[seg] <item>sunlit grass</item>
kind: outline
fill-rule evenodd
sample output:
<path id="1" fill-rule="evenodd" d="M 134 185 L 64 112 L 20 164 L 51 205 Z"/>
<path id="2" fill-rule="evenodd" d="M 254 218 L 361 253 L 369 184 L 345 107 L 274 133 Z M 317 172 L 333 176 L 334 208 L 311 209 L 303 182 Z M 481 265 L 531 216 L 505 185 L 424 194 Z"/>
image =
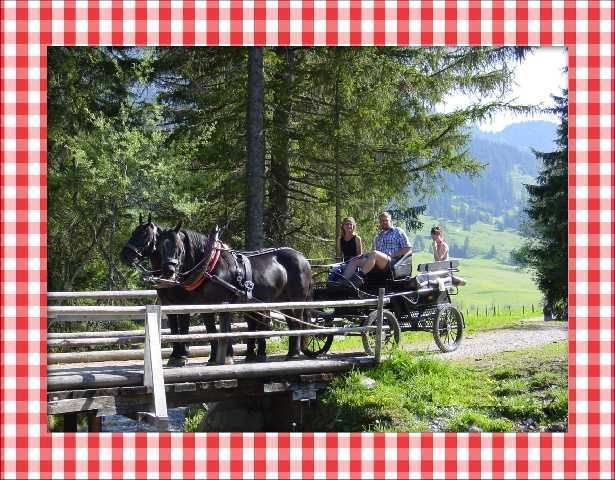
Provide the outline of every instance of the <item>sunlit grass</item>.
<path id="1" fill-rule="evenodd" d="M 354 371 L 335 381 L 323 400 L 326 405 L 338 407 L 337 421 L 332 430 L 347 431 L 467 431 L 472 428 L 488 431 L 522 431 L 524 423 L 531 419 L 536 429 L 556 423 L 566 426 L 567 420 L 567 360 L 566 341 L 545 346 L 488 356 L 480 364 L 444 361 L 429 357 L 399 351 L 376 368 L 366 372 Z M 370 389 L 364 381 L 367 376 L 376 381 L 376 385 Z"/>

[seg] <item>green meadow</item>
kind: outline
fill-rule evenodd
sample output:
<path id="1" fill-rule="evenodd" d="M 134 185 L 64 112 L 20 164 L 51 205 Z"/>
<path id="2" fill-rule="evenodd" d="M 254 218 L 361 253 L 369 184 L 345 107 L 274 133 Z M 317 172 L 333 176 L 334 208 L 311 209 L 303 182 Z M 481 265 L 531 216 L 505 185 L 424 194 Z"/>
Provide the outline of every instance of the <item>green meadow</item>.
<path id="1" fill-rule="evenodd" d="M 534 305 L 538 307 L 541 301 L 541 294 L 532 280 L 531 273 L 513 266 L 500 263 L 495 259 L 473 258 L 459 259 L 459 270 L 458 275 L 465 279 L 467 284 L 459 289 L 459 294 L 453 298 L 453 302 L 464 308 L 474 306 L 489 306 L 493 305 L 517 307 Z M 415 268 L 421 263 L 433 262 L 433 256 L 424 252 L 419 252 L 414 255 L 413 261 Z"/>
<path id="2" fill-rule="evenodd" d="M 465 237 L 469 237 L 469 249 L 472 254 L 471 258 L 459 258 L 459 275 L 467 281 L 467 285 L 459 288 L 459 294 L 452 300 L 465 310 L 474 307 L 494 306 L 517 308 L 534 306 L 536 311 L 541 310 L 540 304 L 542 296 L 532 279 L 531 272 L 506 263 L 512 250 L 521 246 L 523 239 L 518 233 L 511 230 L 499 231 L 493 225 L 477 222 L 467 232 L 459 223 L 442 223 L 445 229 L 445 239 L 450 245 L 453 241 L 458 245 L 463 245 Z M 416 234 L 423 236 L 426 250 L 414 253 L 413 260 L 415 271 L 418 264 L 434 261 L 430 248 L 431 244 L 427 239 L 430 227 L 435 221 L 431 218 L 424 218 L 424 229 Z M 493 244 L 497 253 L 494 258 L 486 258 Z"/>

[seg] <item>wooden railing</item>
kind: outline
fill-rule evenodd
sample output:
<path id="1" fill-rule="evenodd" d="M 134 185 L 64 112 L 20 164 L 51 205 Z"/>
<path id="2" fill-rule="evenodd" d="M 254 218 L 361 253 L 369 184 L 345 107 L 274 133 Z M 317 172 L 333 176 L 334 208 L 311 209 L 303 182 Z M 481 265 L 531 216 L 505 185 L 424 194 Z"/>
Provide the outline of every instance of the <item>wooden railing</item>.
<path id="1" fill-rule="evenodd" d="M 373 361 L 379 364 L 381 356 L 383 307 L 390 300 L 384 297 L 384 289 L 380 289 L 377 299 L 309 302 L 278 302 L 206 305 L 166 305 L 120 306 L 49 306 L 47 310 L 48 317 L 57 321 L 80 321 L 84 319 L 96 319 L 102 321 L 112 321 L 125 318 L 144 319 L 144 331 L 140 332 L 144 342 L 144 385 L 152 396 L 152 412 L 147 412 L 160 425 L 164 425 L 168 422 L 162 361 L 161 344 L 163 340 L 171 342 L 212 341 L 218 341 L 218 360 L 223 362 L 230 341 L 239 339 L 271 337 L 321 335 L 342 335 L 376 330 L 376 342 Z M 339 328 L 318 328 L 294 330 L 279 330 L 221 333 L 196 333 L 181 335 L 161 335 L 161 322 L 164 314 L 220 313 L 332 308 L 339 307 L 368 307 L 375 306 L 378 312 L 376 325 Z M 75 292 L 49 292 L 48 300 L 102 299 L 153 298 L 157 292 L 150 290 L 140 291 Z M 252 376 L 253 367 L 249 365 L 234 365 L 233 370 L 238 379 L 242 374 L 242 369 Z"/>

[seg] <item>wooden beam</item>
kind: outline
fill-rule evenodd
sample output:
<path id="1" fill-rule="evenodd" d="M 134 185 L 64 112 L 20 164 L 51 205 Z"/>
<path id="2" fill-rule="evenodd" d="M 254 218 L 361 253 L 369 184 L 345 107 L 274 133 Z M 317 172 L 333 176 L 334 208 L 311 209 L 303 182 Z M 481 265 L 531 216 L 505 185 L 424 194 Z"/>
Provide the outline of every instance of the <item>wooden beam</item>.
<path id="1" fill-rule="evenodd" d="M 60 322 L 86 322 L 91 321 L 112 322 L 128 320 L 137 321 L 143 321 L 144 314 L 140 312 L 134 313 L 110 314 L 91 314 L 93 315 L 83 314 L 73 315 L 67 314 L 57 314 L 52 312 L 48 312 L 48 324 L 52 324 Z"/>
<path id="2" fill-rule="evenodd" d="M 165 385 L 168 408 L 195 405 L 205 402 L 260 397 L 264 395 L 276 395 L 294 390 L 301 386 L 313 385 L 314 389 L 323 389 L 333 378 L 333 373 L 294 376 L 281 381 L 275 379 L 271 381 L 255 379 L 236 379 L 170 384 Z M 87 413 L 90 425 L 94 415 L 101 416 L 112 414 L 135 416 L 149 407 L 151 396 L 146 392 L 145 387 L 120 387 L 84 390 L 69 390 L 47 393 L 48 414 Z M 99 410 L 89 410 L 96 407 Z M 89 428 L 96 428 L 91 424 Z"/>
<path id="3" fill-rule="evenodd" d="M 118 337 L 94 338 L 74 338 L 50 339 L 46 342 L 48 347 L 71 347 L 97 345 L 129 345 L 137 343 L 143 343 L 145 339 L 145 335 L 136 335 L 131 337 L 126 336 Z"/>
<path id="4" fill-rule="evenodd" d="M 71 332 L 49 333 L 47 335 L 47 339 L 80 338 L 96 338 L 119 337 L 131 337 L 137 335 L 144 336 L 145 332 L 141 329 L 137 329 L 133 330 L 119 330 L 107 331 L 85 332 Z M 207 331 L 206 327 L 201 325 L 194 326 L 190 326 L 190 331 L 194 333 L 201 333 Z M 233 326 L 238 328 L 247 327 L 247 323 L 243 322 L 244 323 L 234 323 Z M 166 328 L 161 329 L 161 334 L 170 334 L 170 329 Z M 139 319 L 143 320 L 143 316 Z"/>
<path id="5" fill-rule="evenodd" d="M 47 353 L 47 365 L 53 365 L 79 363 L 90 363 L 133 360 L 144 360 L 144 349 L 126 349 L 124 350 L 92 351 L 82 352 Z M 210 356 L 210 346 L 200 346 L 196 345 L 190 347 L 190 354 L 191 358 L 206 357 Z M 234 353 L 241 355 L 246 354 L 246 347 L 242 344 L 238 344 L 234 346 Z M 162 358 L 165 359 L 169 358 L 172 351 L 172 348 L 162 348 Z"/>
<path id="6" fill-rule="evenodd" d="M 59 300 L 74 299 L 91 298 L 95 299 L 114 298 L 153 298 L 157 297 L 157 290 L 130 290 L 128 291 L 92 291 L 70 292 L 47 292 L 47 300 Z"/>
<path id="7" fill-rule="evenodd" d="M 261 303 L 228 304 L 210 305 L 166 305 L 161 307 L 163 313 L 171 314 L 192 313 L 211 313 L 256 311 L 277 310 L 303 309 L 308 308 L 316 308 L 320 309 L 324 308 L 345 307 L 377 306 L 377 299 L 367 299 L 365 300 L 322 301 L 316 302 L 283 302 Z M 384 303 L 387 304 L 391 299 L 385 298 Z"/>
<path id="8" fill-rule="evenodd" d="M 56 314 L 61 314 L 75 316 L 84 314 L 95 315 L 120 314 L 138 314 L 143 317 L 146 312 L 146 306 L 48 306 L 47 311 L 49 316 Z M 79 321 L 78 316 L 76 320 L 69 320 L 72 321 Z M 64 321 L 69 321 L 67 317 Z"/>
<path id="9" fill-rule="evenodd" d="M 107 332 L 91 332 L 94 333 L 102 333 L 106 336 L 82 337 L 76 335 L 76 338 L 71 338 L 64 336 L 61 338 L 52 338 L 47 340 L 47 347 L 74 347 L 100 345 L 129 345 L 143 343 L 145 339 L 145 335 L 136 330 L 133 335 L 127 334 L 117 335 L 112 331 Z M 161 335 L 161 341 L 165 343 L 193 341 L 193 340 L 206 341 L 221 339 L 238 339 L 276 337 L 299 335 L 308 335 L 313 334 L 316 330 L 309 330 L 301 331 L 307 333 L 299 333 L 295 330 L 291 331 L 262 331 L 258 333 L 250 332 L 243 330 L 235 330 L 228 333 L 206 334 L 208 333 L 196 333 L 176 335 Z M 354 333 L 349 329 L 335 329 L 335 331 L 318 330 L 318 334 L 327 333 L 335 333 L 339 334 Z M 196 331 L 206 331 L 205 326 Z"/>
<path id="10" fill-rule="evenodd" d="M 187 305 L 161 306 L 161 312 L 168 314 L 203 313 L 241 312 L 252 311 L 283 310 L 313 308 L 356 307 L 377 305 L 377 299 L 360 300 L 326 301 L 318 302 L 283 302 L 261 303 L 199 305 Z M 86 314 L 91 315 L 126 314 L 145 314 L 145 306 L 47 306 L 47 312 L 49 316 L 61 314 L 75 316 Z M 390 298 L 385 298 L 385 304 L 389 302 Z"/>
<path id="11" fill-rule="evenodd" d="M 165 383 L 172 383 L 220 380 L 229 379 L 269 378 L 279 376 L 285 376 L 347 371 L 355 367 L 366 367 L 374 365 L 374 358 L 370 356 L 346 356 L 333 359 L 315 359 L 305 360 L 271 361 L 263 363 L 205 366 L 186 366 L 178 368 L 165 368 L 163 372 Z M 143 385 L 143 371 L 138 368 L 124 369 L 120 368 L 109 368 L 99 371 L 89 371 L 85 374 L 78 371 L 65 373 L 59 372 L 49 373 L 47 380 L 47 392 L 52 392 L 60 390 L 87 389 Z"/>
<path id="12" fill-rule="evenodd" d="M 99 415 L 112 415 L 116 414 L 116 399 L 112 396 L 98 396 L 98 397 L 67 399 L 48 401 L 47 406 L 47 413 L 50 415 L 55 415 L 75 412 L 88 411 L 97 411 Z"/>
<path id="13" fill-rule="evenodd" d="M 146 310 L 145 333 L 144 366 L 144 384 L 148 390 L 153 396 L 153 415 L 163 423 L 159 425 L 163 425 L 166 420 L 168 425 L 168 418 L 166 402 L 165 382 L 163 374 L 162 361 L 160 338 L 161 310 L 159 305 L 148 305 Z"/>
<path id="14" fill-rule="evenodd" d="M 175 342 L 180 341 L 184 342 L 197 341 L 206 341 L 228 339 L 263 338 L 274 337 L 297 336 L 320 335 L 343 335 L 356 333 L 360 333 L 378 328 L 374 325 L 365 327 L 355 327 L 311 329 L 285 330 L 254 331 L 252 332 L 233 332 L 227 333 L 205 334 L 166 335 L 161 336 L 162 342 Z"/>

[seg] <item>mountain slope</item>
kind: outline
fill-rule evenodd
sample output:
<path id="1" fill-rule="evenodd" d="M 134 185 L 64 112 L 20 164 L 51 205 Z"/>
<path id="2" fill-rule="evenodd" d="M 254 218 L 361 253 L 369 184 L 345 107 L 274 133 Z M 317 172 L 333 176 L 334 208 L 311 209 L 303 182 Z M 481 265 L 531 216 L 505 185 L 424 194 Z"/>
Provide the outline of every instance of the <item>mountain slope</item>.
<path id="1" fill-rule="evenodd" d="M 537 162 L 535 156 L 527 151 L 520 150 L 512 146 L 487 140 L 480 137 L 472 140 L 469 146 L 469 153 L 486 167 L 476 179 L 468 176 L 446 175 L 446 188 L 429 205 L 426 213 L 430 216 L 460 222 L 467 226 L 479 221 L 484 223 L 496 225 L 499 229 L 518 227 L 521 214 L 526 204 L 527 195 L 523 184 L 532 182 L 537 172 Z"/>
<path id="2" fill-rule="evenodd" d="M 533 149 L 540 151 L 550 151 L 555 148 L 554 140 L 556 136 L 557 123 L 545 121 L 529 121 L 511 124 L 499 132 L 483 132 L 478 129 L 473 132 L 474 139 L 481 139 L 510 145 L 521 150 L 529 152 Z"/>

